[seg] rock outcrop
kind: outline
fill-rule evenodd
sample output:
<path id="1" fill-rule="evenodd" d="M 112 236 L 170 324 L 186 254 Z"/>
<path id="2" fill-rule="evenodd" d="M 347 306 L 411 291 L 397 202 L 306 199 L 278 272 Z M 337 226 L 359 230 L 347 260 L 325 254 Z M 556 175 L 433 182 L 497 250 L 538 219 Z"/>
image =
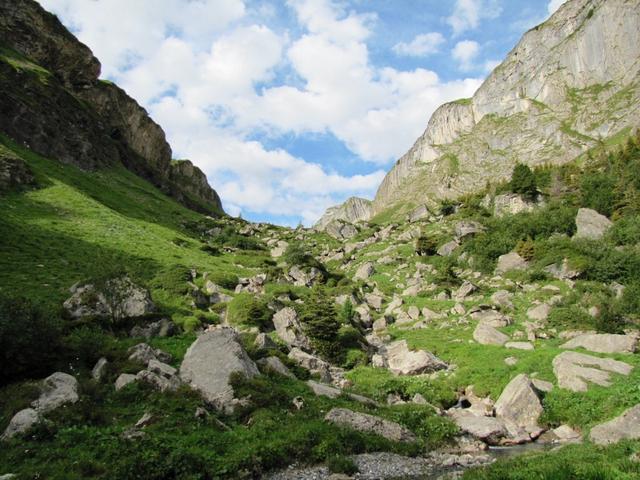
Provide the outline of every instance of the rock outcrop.
<path id="1" fill-rule="evenodd" d="M 640 0 L 573 0 L 564 4 L 549 20 L 527 32 L 501 65 L 496 68 L 472 97 L 442 105 L 432 116 L 424 133 L 386 176 L 374 199 L 372 216 L 396 204 L 416 204 L 440 199 L 453 198 L 481 189 L 489 182 L 509 179 L 515 163 L 520 162 L 530 166 L 566 163 L 599 142 L 630 127 L 635 128 L 640 121 L 640 111 L 637 106 L 640 95 L 640 64 L 637 46 L 640 42 Z"/>
<path id="2" fill-rule="evenodd" d="M 357 197 L 351 197 L 341 204 L 333 207 L 328 208 L 321 218 L 315 223 L 314 228 L 318 230 L 325 230 L 327 226 L 334 220 L 338 220 L 350 223 L 356 223 L 362 221 L 367 221 L 371 216 L 371 201 L 369 200 Z"/>
<path id="3" fill-rule="evenodd" d="M 190 208 L 209 213 L 222 213 L 220 200 L 214 190 L 209 186 L 203 173 L 189 162 L 173 162 L 171 149 L 160 126 L 153 121 L 142 107 L 123 90 L 110 82 L 99 80 L 101 66 L 88 47 L 77 40 L 60 22 L 56 16 L 47 12 L 34 0 L 17 0 L 0 3 L 0 37 L 5 48 L 0 56 L 0 90 L 4 93 L 0 98 L 0 131 L 44 156 L 88 170 L 111 166 L 121 163 L 135 173 L 148 180 Z"/>
<path id="4" fill-rule="evenodd" d="M 607 387 L 611 385 L 610 374 L 611 372 L 623 375 L 629 375 L 633 367 L 627 363 L 605 358 L 600 358 L 576 352 L 564 352 L 555 357 L 553 361 L 553 369 L 558 381 L 558 386 L 572 391 L 581 392 L 587 391 L 588 387 L 587 381 L 603 386 Z"/>
<path id="5" fill-rule="evenodd" d="M 591 429 L 590 436 L 591 441 L 599 445 L 606 445 L 618 442 L 625 439 L 631 439 L 635 440 L 640 438 L 640 403 L 622 413 L 621 415 L 605 423 L 595 426 Z"/>
<path id="6" fill-rule="evenodd" d="M 325 421 L 341 426 L 350 428 L 357 431 L 379 435 L 389 440 L 397 442 L 413 442 L 418 441 L 416 437 L 411 431 L 397 423 L 371 415 L 357 412 L 342 408 L 334 408 L 329 411 L 325 417 Z"/>

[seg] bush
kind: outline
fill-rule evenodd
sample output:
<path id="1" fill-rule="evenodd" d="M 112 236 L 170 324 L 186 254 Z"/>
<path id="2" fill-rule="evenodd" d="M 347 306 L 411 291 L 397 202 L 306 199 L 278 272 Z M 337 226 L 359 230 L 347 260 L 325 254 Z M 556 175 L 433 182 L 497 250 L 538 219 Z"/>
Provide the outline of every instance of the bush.
<path id="1" fill-rule="evenodd" d="M 640 216 L 635 215 L 633 216 L 626 216 L 616 221 L 608 233 L 608 238 L 617 245 L 635 245 L 640 240 Z"/>
<path id="2" fill-rule="evenodd" d="M 305 303 L 300 316 L 305 332 L 310 338 L 313 345 L 324 358 L 334 362 L 339 359 L 341 351 L 339 339 L 340 323 L 335 308 L 334 302 L 327 296 L 322 287 L 315 286 L 312 293 Z"/>
<path id="3" fill-rule="evenodd" d="M 421 236 L 416 240 L 415 251 L 417 255 L 424 256 L 431 256 L 436 254 L 437 250 L 437 246 L 436 242 L 432 239 L 425 236 Z"/>
<path id="4" fill-rule="evenodd" d="M 451 215 L 455 212 L 457 204 L 454 202 L 450 200 L 443 200 L 440 207 L 440 214 L 444 216 L 447 216 Z"/>
<path id="5" fill-rule="evenodd" d="M 355 311 L 352 303 L 348 298 L 340 310 L 339 318 L 341 323 L 347 325 L 351 324 L 355 316 Z"/>
<path id="6" fill-rule="evenodd" d="M 81 363 L 84 367 L 92 368 L 96 362 L 100 357 L 104 356 L 112 342 L 112 337 L 98 327 L 85 325 L 72 331 L 64 340 L 65 346 L 70 356 Z"/>
<path id="7" fill-rule="evenodd" d="M 533 240 L 529 237 L 525 240 L 520 240 L 516 245 L 515 251 L 524 259 L 528 261 L 533 260 L 535 253 L 535 244 Z"/>
<path id="8" fill-rule="evenodd" d="M 593 209 L 604 215 L 610 217 L 613 213 L 617 205 L 622 200 L 616 189 L 616 180 L 610 175 L 603 173 L 592 173 L 588 174 L 584 174 L 581 179 L 580 186 L 581 202 L 582 206 Z"/>
<path id="9" fill-rule="evenodd" d="M 219 235 L 215 236 L 211 241 L 216 244 L 222 246 L 236 248 L 242 250 L 263 250 L 265 249 L 261 242 L 254 238 L 239 234 L 232 226 L 226 226 Z"/>
<path id="10" fill-rule="evenodd" d="M 612 301 L 608 301 L 601 306 L 600 313 L 596 318 L 596 329 L 601 332 L 616 334 L 624 333 L 624 328 L 626 324 L 625 320 L 620 310 L 619 305 Z"/>
<path id="11" fill-rule="evenodd" d="M 296 265 L 302 267 L 313 267 L 321 269 L 319 270 L 324 270 L 322 264 L 299 243 L 291 243 L 285 251 L 282 258 L 288 265 Z"/>
<path id="12" fill-rule="evenodd" d="M 213 282 L 220 286 L 229 290 L 234 290 L 238 283 L 239 283 L 239 279 L 237 275 L 231 273 L 221 272 L 214 272 L 209 274 L 208 278 Z"/>
<path id="13" fill-rule="evenodd" d="M 272 328 L 271 317 L 272 319 L 272 313 L 267 306 L 266 302 L 248 293 L 241 293 L 229 302 L 227 310 L 227 319 L 231 325 L 255 326 L 263 330 L 267 330 Z"/>
<path id="14" fill-rule="evenodd" d="M 514 168 L 510 184 L 512 192 L 520 194 L 526 197 L 532 198 L 536 196 L 538 191 L 537 189 L 536 178 L 532 170 L 526 165 L 518 163 Z"/>
<path id="15" fill-rule="evenodd" d="M 48 375 L 54 369 L 55 365 L 62 355 L 62 323 L 59 317 L 49 309 L 42 308 L 23 298 L 15 299 L 0 296 L 0 384 L 5 384 L 12 381 L 25 378 L 38 378 Z"/>

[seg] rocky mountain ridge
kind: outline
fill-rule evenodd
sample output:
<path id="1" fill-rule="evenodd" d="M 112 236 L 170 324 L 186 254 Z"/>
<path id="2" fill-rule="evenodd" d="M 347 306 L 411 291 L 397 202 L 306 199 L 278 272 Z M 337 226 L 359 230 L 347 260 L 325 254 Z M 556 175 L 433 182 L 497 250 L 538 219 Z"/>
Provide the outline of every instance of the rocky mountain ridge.
<path id="1" fill-rule="evenodd" d="M 330 223 L 336 220 L 345 221 L 349 223 L 356 223 L 360 221 L 365 221 L 369 219 L 371 215 L 371 201 L 363 198 L 355 197 L 351 197 L 343 203 L 327 209 L 325 213 L 315 224 L 314 228 L 321 230 L 325 230 Z"/>
<path id="2" fill-rule="evenodd" d="M 507 180 L 516 162 L 531 166 L 566 163 L 602 141 L 630 131 L 640 118 L 639 100 L 640 96 L 640 2 L 633 0 L 572 0 L 565 3 L 549 20 L 527 32 L 501 65 L 496 68 L 471 99 L 464 99 L 443 105 L 433 114 L 424 133 L 390 171 L 379 188 L 373 203 L 373 215 L 397 205 L 456 197 L 482 189 L 488 182 Z"/>
<path id="3" fill-rule="evenodd" d="M 32 0 L 0 1 L 0 88 L 4 93 L 0 99 L 0 131 L 43 155 L 88 170 L 92 170 L 121 163 L 130 170 L 148 180 L 190 208 L 205 212 L 222 212 L 219 196 L 208 184 L 204 175 L 197 167 L 172 161 L 172 152 L 161 127 L 151 119 L 146 111 L 122 89 L 111 83 L 99 79 L 101 66 L 88 47 L 77 40 L 57 19 Z"/>

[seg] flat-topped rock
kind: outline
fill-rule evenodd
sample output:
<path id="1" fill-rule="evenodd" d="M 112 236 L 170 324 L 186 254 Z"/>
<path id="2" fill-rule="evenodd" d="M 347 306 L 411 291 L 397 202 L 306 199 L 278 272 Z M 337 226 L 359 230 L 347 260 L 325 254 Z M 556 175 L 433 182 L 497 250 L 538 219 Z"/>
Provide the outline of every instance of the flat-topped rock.
<path id="1" fill-rule="evenodd" d="M 396 375 L 414 375 L 433 372 L 447 368 L 447 364 L 431 353 L 424 350 L 419 350 L 415 351 L 409 350 L 406 340 L 401 340 L 390 344 L 387 348 L 387 362 L 389 370 Z"/>
<path id="2" fill-rule="evenodd" d="M 509 337 L 505 334 L 501 332 L 489 325 L 484 323 L 479 323 L 474 330 L 473 335 L 474 340 L 483 345 L 497 345 L 501 346 L 509 341 Z"/>
<path id="3" fill-rule="evenodd" d="M 357 412 L 342 408 L 334 408 L 329 411 L 325 417 L 325 421 L 361 432 L 376 434 L 392 441 L 409 443 L 417 441 L 416 436 L 407 428 L 397 423 L 371 415 Z"/>
<path id="4" fill-rule="evenodd" d="M 582 334 L 573 338 L 561 346 L 561 348 L 570 349 L 583 348 L 590 351 L 600 353 L 633 353 L 637 350 L 638 342 L 638 336 L 632 335 L 604 334 Z"/>
<path id="5" fill-rule="evenodd" d="M 613 224 L 608 218 L 594 210 L 586 208 L 580 208 L 575 219 L 577 230 L 574 238 L 581 238 L 595 240 L 601 239 Z"/>
<path id="6" fill-rule="evenodd" d="M 640 403 L 622 413 L 621 415 L 609 421 L 593 427 L 590 433 L 590 437 L 591 441 L 599 445 L 606 445 L 616 443 L 622 440 L 627 439 L 635 440 L 640 438 Z"/>
<path id="7" fill-rule="evenodd" d="M 578 392 L 582 392 L 587 391 L 588 387 L 587 381 L 606 387 L 611 385 L 610 374 L 615 373 L 628 376 L 634 367 L 626 363 L 606 358 L 601 358 L 575 352 L 564 352 L 554 357 L 553 364 L 554 373 L 558 380 L 558 387 Z"/>
<path id="8" fill-rule="evenodd" d="M 477 416 L 472 413 L 462 409 L 452 409 L 447 412 L 459 428 L 464 432 L 491 445 L 496 445 L 500 444 L 501 440 L 509 434 L 503 422 L 494 417 L 486 416 Z"/>

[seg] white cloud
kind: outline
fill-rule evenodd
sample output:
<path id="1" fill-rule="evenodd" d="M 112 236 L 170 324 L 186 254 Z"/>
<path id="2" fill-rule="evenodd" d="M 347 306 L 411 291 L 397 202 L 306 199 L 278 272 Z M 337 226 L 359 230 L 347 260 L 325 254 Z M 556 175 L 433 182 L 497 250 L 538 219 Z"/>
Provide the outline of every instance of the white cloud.
<path id="1" fill-rule="evenodd" d="M 459 68 L 464 71 L 472 70 L 474 67 L 473 63 L 480 51 L 480 45 L 475 41 L 469 40 L 465 40 L 457 43 L 452 51 L 452 56 L 459 64 Z"/>
<path id="2" fill-rule="evenodd" d="M 567 0 L 550 0 L 550 1 L 547 8 L 549 15 L 551 15 L 557 11 L 566 1 Z"/>
<path id="3" fill-rule="evenodd" d="M 481 20 L 497 18 L 501 13 L 502 10 L 497 0 L 456 0 L 452 15 L 446 19 L 448 24 L 452 27 L 455 36 L 459 35 L 468 30 L 476 29 L 480 24 Z"/>
<path id="4" fill-rule="evenodd" d="M 400 42 L 393 46 L 393 50 L 396 54 L 404 56 L 417 56 L 415 57 L 426 56 L 438 52 L 439 48 L 445 41 L 444 36 L 438 32 L 433 32 L 429 33 L 417 35 L 410 43 Z"/>
<path id="5" fill-rule="evenodd" d="M 205 171 L 229 213 L 250 212 L 264 216 L 299 216 L 307 225 L 319 217 L 326 208 L 352 195 L 372 196 L 385 174 L 381 167 L 403 154 L 423 131 L 432 112 L 443 102 L 472 95 L 480 84 L 480 79 L 465 79 L 443 82 L 436 73 L 423 68 L 407 71 L 372 64 L 367 44 L 376 21 L 376 15 L 355 13 L 329 0 L 288 0 L 287 5 L 294 13 L 300 28 L 276 31 L 262 23 L 262 14 L 274 14 L 267 4 L 247 10 L 241 0 L 204 0 L 185 2 L 181 0 L 43 0 L 44 6 L 56 12 L 103 61 L 105 75 L 115 80 L 148 109 L 154 119 L 163 127 L 176 155 L 193 161 Z M 309 133 L 334 136 L 359 157 L 361 174 L 344 175 L 254 139 L 264 137 L 277 146 L 279 135 L 303 135 Z M 398 50 L 427 54 L 445 41 L 439 34 L 424 34 Z M 476 56 L 460 47 L 458 62 L 471 64 Z"/>

